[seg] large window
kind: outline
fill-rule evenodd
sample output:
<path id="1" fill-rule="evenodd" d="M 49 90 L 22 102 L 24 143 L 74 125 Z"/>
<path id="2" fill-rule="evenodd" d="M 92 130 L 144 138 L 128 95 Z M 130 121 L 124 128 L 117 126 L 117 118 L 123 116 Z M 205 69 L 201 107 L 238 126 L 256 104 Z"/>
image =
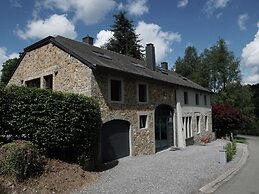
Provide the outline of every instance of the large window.
<path id="1" fill-rule="evenodd" d="M 195 96 L 196 98 L 196 105 L 199 105 L 199 94 L 197 92 Z"/>
<path id="2" fill-rule="evenodd" d="M 147 84 L 138 84 L 138 102 L 141 103 L 146 103 L 148 100 L 148 89 Z"/>
<path id="3" fill-rule="evenodd" d="M 184 92 L 184 104 L 188 104 L 188 93 L 186 92 Z"/>
<path id="4" fill-rule="evenodd" d="M 199 134 L 201 132 L 200 127 L 200 116 L 196 116 L 196 124 L 197 134 Z"/>
<path id="5" fill-rule="evenodd" d="M 40 88 L 40 78 L 35 78 L 37 79 L 33 79 L 31 80 L 25 81 L 25 85 L 28 87 L 33 87 Z"/>
<path id="6" fill-rule="evenodd" d="M 115 102 L 122 102 L 122 80 L 110 79 L 109 93 L 110 101 Z"/>
<path id="7" fill-rule="evenodd" d="M 183 125 L 185 133 L 185 137 L 188 138 L 192 137 L 192 117 L 184 117 L 182 118 L 183 122 Z"/>
<path id="8" fill-rule="evenodd" d="M 44 88 L 49 89 L 53 89 L 53 75 L 51 74 L 52 75 L 44 76 Z"/>

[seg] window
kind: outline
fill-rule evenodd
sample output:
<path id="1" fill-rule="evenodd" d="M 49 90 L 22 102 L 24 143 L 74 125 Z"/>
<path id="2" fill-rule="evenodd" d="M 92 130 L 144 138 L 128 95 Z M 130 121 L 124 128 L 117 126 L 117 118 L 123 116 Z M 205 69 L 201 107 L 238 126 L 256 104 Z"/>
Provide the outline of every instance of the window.
<path id="1" fill-rule="evenodd" d="M 189 137 L 192 137 L 192 128 L 191 123 L 192 117 L 189 117 Z"/>
<path id="2" fill-rule="evenodd" d="M 204 105 L 207 105 L 207 97 L 208 96 L 204 95 Z"/>
<path id="3" fill-rule="evenodd" d="M 205 116 L 205 131 L 208 131 L 208 116 Z"/>
<path id="4" fill-rule="evenodd" d="M 44 88 L 49 89 L 53 89 L 53 75 L 47 75 L 49 76 L 44 76 Z"/>
<path id="5" fill-rule="evenodd" d="M 192 130 L 191 123 L 192 117 L 184 117 L 182 118 L 183 122 L 183 126 L 185 133 L 185 135 L 186 139 L 192 137 Z"/>
<path id="6" fill-rule="evenodd" d="M 138 84 L 138 92 L 137 90 L 138 96 L 138 102 L 143 103 L 147 102 L 148 100 L 148 89 L 147 84 Z"/>
<path id="7" fill-rule="evenodd" d="M 188 93 L 186 92 L 184 92 L 184 104 L 188 104 Z"/>
<path id="8" fill-rule="evenodd" d="M 147 115 L 139 115 L 139 129 L 143 129 L 147 128 Z"/>
<path id="9" fill-rule="evenodd" d="M 110 97 L 110 101 L 117 102 L 122 102 L 122 81 L 120 80 L 110 79 L 110 88 L 109 86 L 110 90 L 109 92 L 110 96 L 108 97 Z"/>
<path id="10" fill-rule="evenodd" d="M 196 116 L 196 122 L 197 134 L 201 133 L 200 132 L 200 116 Z"/>
<path id="11" fill-rule="evenodd" d="M 25 80 L 25 85 L 28 87 L 33 87 L 40 88 L 40 78 L 36 78 L 38 79 L 34 79 L 26 81 Z"/>
<path id="12" fill-rule="evenodd" d="M 196 94 L 196 105 L 199 105 L 199 94 Z"/>

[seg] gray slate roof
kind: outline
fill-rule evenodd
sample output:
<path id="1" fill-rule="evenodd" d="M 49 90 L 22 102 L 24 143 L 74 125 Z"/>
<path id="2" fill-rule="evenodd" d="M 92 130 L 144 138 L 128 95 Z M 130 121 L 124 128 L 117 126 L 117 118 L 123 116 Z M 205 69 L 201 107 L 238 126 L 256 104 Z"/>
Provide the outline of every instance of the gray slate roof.
<path id="1" fill-rule="evenodd" d="M 90 67 L 95 68 L 108 68 L 108 69 L 120 71 L 144 77 L 177 85 L 196 89 L 208 92 L 212 92 L 211 91 L 172 71 L 166 71 L 159 68 L 155 71 L 148 69 L 145 60 L 140 60 L 127 56 L 111 51 L 94 46 L 86 43 L 73 40 L 61 36 L 51 37 L 51 36 L 28 47 L 24 49 L 25 51 L 34 49 L 34 48 L 43 44 L 47 41 L 52 43 L 67 52 L 81 61 Z"/>

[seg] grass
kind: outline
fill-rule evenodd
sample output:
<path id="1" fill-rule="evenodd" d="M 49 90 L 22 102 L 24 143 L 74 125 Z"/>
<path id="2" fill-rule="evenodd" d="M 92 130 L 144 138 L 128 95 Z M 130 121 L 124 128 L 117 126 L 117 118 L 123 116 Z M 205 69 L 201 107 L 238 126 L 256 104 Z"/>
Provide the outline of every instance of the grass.
<path id="1" fill-rule="evenodd" d="M 242 137 L 235 137 L 235 141 L 238 143 L 248 144 L 247 139 Z"/>

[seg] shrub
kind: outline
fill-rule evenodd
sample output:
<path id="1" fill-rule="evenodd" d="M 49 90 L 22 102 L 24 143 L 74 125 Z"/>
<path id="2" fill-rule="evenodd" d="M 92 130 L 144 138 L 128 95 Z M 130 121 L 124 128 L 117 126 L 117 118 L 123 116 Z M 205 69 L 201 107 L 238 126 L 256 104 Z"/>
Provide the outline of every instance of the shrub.
<path id="1" fill-rule="evenodd" d="M 82 154 L 86 155 L 89 158 L 93 159 L 95 155 L 98 141 L 99 131 L 101 124 L 100 110 L 97 102 L 91 98 L 80 95 L 72 94 L 67 94 L 34 88 L 11 86 L 12 87 L 0 88 L 0 113 L 1 117 L 0 128 L 0 135 L 12 135 L 12 138 L 29 140 L 36 144 L 38 148 L 45 151 L 48 155 L 62 159 L 68 159 L 77 160 L 78 156 Z"/>
<path id="2" fill-rule="evenodd" d="M 1 174 L 5 174 L 14 177 L 17 181 L 21 181 L 25 180 L 25 179 L 38 174 L 43 171 L 44 163 L 44 158 L 40 156 L 38 149 L 30 142 L 26 141 L 14 141 L 14 142 L 3 145 L 0 149 L 0 170 Z"/>
<path id="3" fill-rule="evenodd" d="M 227 162 L 231 161 L 236 153 L 236 142 L 234 141 L 232 142 L 230 142 L 225 145 L 224 148 L 226 150 L 227 158 Z"/>

